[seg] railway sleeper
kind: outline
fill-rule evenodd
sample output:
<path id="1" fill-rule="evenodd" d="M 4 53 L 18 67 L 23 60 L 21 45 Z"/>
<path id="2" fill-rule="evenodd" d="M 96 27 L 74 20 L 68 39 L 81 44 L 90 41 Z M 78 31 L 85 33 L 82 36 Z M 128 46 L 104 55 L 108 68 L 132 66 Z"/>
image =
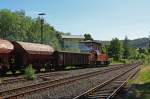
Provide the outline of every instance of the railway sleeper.
<path id="1" fill-rule="evenodd" d="M 95 97 L 102 96 L 106 96 L 104 97 L 108 96 L 107 97 L 114 91 L 112 90 L 108 90 L 110 91 L 102 91 L 104 92 L 100 91 L 99 91 L 93 94 L 88 95 L 88 97 L 90 97 L 93 96 L 91 97 L 97 96 Z"/>
<path id="2" fill-rule="evenodd" d="M 107 90 L 103 91 L 99 91 L 94 94 L 100 94 L 109 93 L 113 92 L 113 90 Z"/>
<path id="3" fill-rule="evenodd" d="M 109 88 L 107 89 L 101 89 L 97 92 L 112 92 L 113 90 Z"/>
<path id="4" fill-rule="evenodd" d="M 114 81 L 114 83 L 123 83 L 125 81 L 123 80 L 117 80 L 119 81 Z"/>
<path id="5" fill-rule="evenodd" d="M 110 94 L 112 97 L 112 94 L 113 93 L 117 90 L 119 89 L 117 88 L 121 88 L 118 86 L 121 86 L 124 82 L 124 81 L 128 80 L 127 79 L 125 75 L 124 79 L 120 78 L 122 79 L 118 78 L 118 80 L 116 79 L 118 81 L 113 80 L 113 81 L 107 84 L 107 86 L 100 86 L 103 87 L 101 90 L 110 90 L 108 89 L 112 90 L 113 88 L 113 91 L 112 92 L 111 94 L 108 93 L 103 94 L 101 93 L 102 94 L 97 94 L 93 92 L 94 91 L 97 92 L 99 92 L 101 91 L 97 89 L 101 88 L 98 86 L 96 90 L 96 87 L 95 90 L 91 89 L 94 90 L 92 91 L 90 90 L 89 93 L 91 92 L 90 91 L 93 93 L 91 93 L 92 94 L 87 94 L 87 92 L 83 94 L 82 94 L 76 98 L 77 97 L 73 98 L 75 99 L 79 98 L 80 99 L 106 99 L 110 97 Z M 121 74 L 118 76 L 117 77 L 121 76 L 130 71 L 134 69 L 136 67 L 132 68 L 126 71 L 122 74 Z M 86 98 L 81 98 L 84 97 Z"/>
<path id="6" fill-rule="evenodd" d="M 96 99 L 99 98 L 97 99 L 101 98 L 105 98 L 109 96 L 113 91 L 114 90 L 103 90 L 99 91 L 99 90 L 95 93 L 91 94 L 87 96 L 88 98 L 89 99 Z"/>
<path id="7" fill-rule="evenodd" d="M 123 83 L 113 83 L 112 86 L 112 88 L 115 88 L 121 85 Z"/>
<path id="8" fill-rule="evenodd" d="M 97 96 L 107 96 L 111 94 L 109 93 L 102 93 L 100 94 L 101 93 L 97 94 L 89 95 L 90 96 L 94 96 L 92 95 Z"/>
<path id="9" fill-rule="evenodd" d="M 83 99 L 105 99 L 109 96 L 100 96 L 98 95 L 94 96 L 96 95 L 92 96 L 93 95 L 89 96 Z"/>

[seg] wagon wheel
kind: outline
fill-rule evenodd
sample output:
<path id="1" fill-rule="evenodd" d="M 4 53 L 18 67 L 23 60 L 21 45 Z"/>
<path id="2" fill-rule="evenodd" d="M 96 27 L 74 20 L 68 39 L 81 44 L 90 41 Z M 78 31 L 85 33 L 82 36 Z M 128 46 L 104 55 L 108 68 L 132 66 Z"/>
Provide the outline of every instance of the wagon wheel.
<path id="1" fill-rule="evenodd" d="M 0 76 L 4 76 L 6 74 L 6 70 L 1 70 L 0 72 Z"/>
<path id="2" fill-rule="evenodd" d="M 20 72 L 22 74 L 26 73 L 25 72 L 25 70 L 21 69 Z"/>
<path id="3" fill-rule="evenodd" d="M 52 68 L 52 65 L 46 65 L 45 70 L 46 72 L 50 72 Z"/>
<path id="4" fill-rule="evenodd" d="M 16 74 L 16 70 L 11 70 L 12 74 L 15 75 Z"/>

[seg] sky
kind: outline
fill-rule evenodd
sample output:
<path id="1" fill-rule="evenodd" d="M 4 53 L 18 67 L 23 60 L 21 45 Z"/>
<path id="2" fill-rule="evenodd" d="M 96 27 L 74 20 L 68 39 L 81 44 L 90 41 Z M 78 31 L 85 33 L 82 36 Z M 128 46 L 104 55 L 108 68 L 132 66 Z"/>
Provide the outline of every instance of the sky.
<path id="1" fill-rule="evenodd" d="M 82 35 L 86 33 L 90 33 L 95 40 L 111 40 L 111 39 L 116 37 L 120 39 L 124 39 L 126 35 L 129 39 L 132 39 L 144 37 L 148 37 L 150 34 L 150 0 L 0 0 L 0 9 L 9 9 L 13 11 L 23 9 L 21 10 L 25 10 L 26 14 L 26 15 L 31 16 L 34 18 L 38 17 L 38 13 L 43 12 L 47 14 L 44 17 L 45 20 L 57 30 L 60 31 L 68 33 L 68 32 L 74 35 Z"/>

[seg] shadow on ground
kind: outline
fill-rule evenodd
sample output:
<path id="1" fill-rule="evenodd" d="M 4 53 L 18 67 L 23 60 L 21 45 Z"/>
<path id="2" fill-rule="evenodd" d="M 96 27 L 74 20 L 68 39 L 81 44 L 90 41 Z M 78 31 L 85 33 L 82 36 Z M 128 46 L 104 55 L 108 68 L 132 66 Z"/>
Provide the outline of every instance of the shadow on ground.
<path id="1" fill-rule="evenodd" d="M 114 98 L 117 99 L 150 99 L 150 83 L 146 83 L 142 84 L 134 84 L 130 87 L 128 88 L 130 89 L 127 89 L 121 90 L 119 95 Z"/>

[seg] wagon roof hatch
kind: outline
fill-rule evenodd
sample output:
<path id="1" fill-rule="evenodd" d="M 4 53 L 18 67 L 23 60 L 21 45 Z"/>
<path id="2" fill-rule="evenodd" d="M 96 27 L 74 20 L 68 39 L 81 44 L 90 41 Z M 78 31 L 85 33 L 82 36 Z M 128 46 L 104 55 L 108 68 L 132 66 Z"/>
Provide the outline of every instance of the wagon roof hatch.
<path id="1" fill-rule="evenodd" d="M 1 40 L 0 38 L 0 53 L 10 53 L 14 48 L 13 44 L 7 40 Z"/>
<path id="2" fill-rule="evenodd" d="M 51 55 L 54 51 L 53 47 L 52 47 L 48 45 L 41 44 L 35 43 L 21 42 L 17 42 L 27 53 L 32 54 L 38 54 L 47 55 Z"/>

